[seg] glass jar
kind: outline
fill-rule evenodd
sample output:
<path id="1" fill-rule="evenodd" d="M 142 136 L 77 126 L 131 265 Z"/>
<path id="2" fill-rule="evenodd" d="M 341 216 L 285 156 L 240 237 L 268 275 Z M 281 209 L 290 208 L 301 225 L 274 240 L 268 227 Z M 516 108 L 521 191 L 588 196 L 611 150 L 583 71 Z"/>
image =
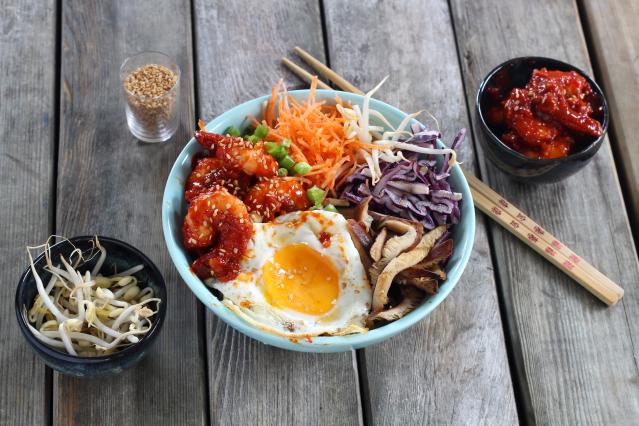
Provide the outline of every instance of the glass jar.
<path id="1" fill-rule="evenodd" d="M 120 77 L 124 100 L 128 127 L 135 137 L 146 142 L 162 142 L 172 138 L 179 125 L 179 108 L 180 70 L 175 60 L 160 52 L 142 52 L 126 59 L 120 69 Z"/>

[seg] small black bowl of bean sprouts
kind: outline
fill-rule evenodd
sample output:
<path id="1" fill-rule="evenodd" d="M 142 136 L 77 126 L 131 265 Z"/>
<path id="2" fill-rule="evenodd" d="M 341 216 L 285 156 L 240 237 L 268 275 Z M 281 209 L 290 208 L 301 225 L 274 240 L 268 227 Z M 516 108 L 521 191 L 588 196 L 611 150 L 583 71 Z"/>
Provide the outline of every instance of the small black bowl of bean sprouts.
<path id="1" fill-rule="evenodd" d="M 137 249 L 126 243 L 109 237 L 81 236 L 55 242 L 53 237 L 41 246 L 26 248 L 29 265 L 20 278 L 16 294 L 16 312 L 19 325 L 27 341 L 48 366 L 62 373 L 78 377 L 91 377 L 115 374 L 135 365 L 144 357 L 160 332 L 166 313 L 166 285 L 160 272 L 150 259 Z"/>

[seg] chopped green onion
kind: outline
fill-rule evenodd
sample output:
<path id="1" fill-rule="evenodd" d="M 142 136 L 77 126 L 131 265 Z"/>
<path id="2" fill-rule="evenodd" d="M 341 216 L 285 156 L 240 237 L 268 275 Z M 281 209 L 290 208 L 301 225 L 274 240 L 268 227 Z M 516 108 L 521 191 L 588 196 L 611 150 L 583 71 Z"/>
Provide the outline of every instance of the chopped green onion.
<path id="1" fill-rule="evenodd" d="M 280 160 L 284 158 L 288 154 L 286 150 L 280 145 L 274 142 L 265 142 L 265 148 L 268 154 L 272 155 L 274 157 L 278 160 Z"/>
<path id="2" fill-rule="evenodd" d="M 254 146 L 259 140 L 259 138 L 254 135 L 250 135 L 245 139 L 248 139 Z"/>
<path id="3" fill-rule="evenodd" d="M 237 127 L 233 126 L 228 126 L 224 132 L 225 135 L 228 135 L 236 137 L 242 136 L 240 131 Z"/>
<path id="4" fill-rule="evenodd" d="M 291 143 L 292 143 L 290 139 L 285 138 L 285 139 L 282 140 L 281 145 L 288 150 L 289 147 L 290 149 Z"/>
<path id="5" fill-rule="evenodd" d="M 311 167 L 308 163 L 304 162 L 300 162 L 294 165 L 293 169 L 297 175 L 304 175 L 310 172 L 311 171 Z"/>
<path id="6" fill-rule="evenodd" d="M 322 200 L 323 200 L 325 195 L 325 191 L 316 186 L 313 186 L 307 190 L 307 198 L 315 205 L 321 205 Z"/>
<path id="7" fill-rule="evenodd" d="M 332 204 L 327 204 L 329 205 L 324 206 L 323 210 L 327 211 L 332 212 L 338 213 L 338 211 L 336 207 Z"/>
<path id="8" fill-rule="evenodd" d="M 280 147 L 277 143 L 271 142 L 265 142 L 264 146 L 267 153 L 275 157 L 278 152 L 279 152 L 281 148 Z"/>
<path id="9" fill-rule="evenodd" d="M 288 170 L 285 168 L 279 168 L 277 174 L 278 176 L 283 177 L 288 175 Z"/>
<path id="10" fill-rule="evenodd" d="M 263 124 L 259 124 L 256 128 L 254 132 L 254 135 L 261 140 L 262 139 L 263 139 L 267 136 L 269 132 L 269 128 Z"/>
<path id="11" fill-rule="evenodd" d="M 295 162 L 289 155 L 285 155 L 284 157 L 278 160 L 280 166 L 292 171 L 294 166 L 295 166 Z"/>

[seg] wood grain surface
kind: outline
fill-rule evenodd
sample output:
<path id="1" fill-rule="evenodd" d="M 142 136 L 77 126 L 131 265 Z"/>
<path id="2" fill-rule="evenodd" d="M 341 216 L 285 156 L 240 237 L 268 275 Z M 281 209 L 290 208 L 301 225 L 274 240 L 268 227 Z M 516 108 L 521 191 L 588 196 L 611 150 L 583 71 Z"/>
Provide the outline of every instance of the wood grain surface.
<path id="1" fill-rule="evenodd" d="M 54 425 L 88 424 L 140 424 L 149 425 L 204 424 L 206 420 L 206 381 L 205 364 L 198 344 L 197 305 L 194 297 L 178 276 L 166 250 L 162 234 L 160 206 L 166 177 L 179 151 L 189 138 L 193 128 L 194 104 L 193 100 L 190 10 L 189 1 L 165 0 L 153 4 L 143 1 L 109 2 L 69 1 L 63 3 L 61 86 L 62 90 L 59 156 L 57 232 L 64 235 L 99 234 L 122 239 L 139 248 L 155 262 L 165 277 L 168 292 L 167 317 L 160 337 L 144 361 L 133 369 L 111 378 L 90 380 L 76 380 L 60 375 L 54 377 Z M 147 50 L 159 50 L 175 58 L 182 69 L 181 126 L 175 137 L 164 144 L 148 144 L 137 142 L 127 129 L 120 93 L 119 66 L 128 55 Z"/>
<path id="2" fill-rule="evenodd" d="M 39 244 L 47 239 L 51 229 L 49 201 L 53 174 L 53 155 L 56 97 L 54 92 L 56 24 L 54 1 L 44 1 L 37 9 L 25 1 L 3 0 L 0 4 L 0 113 L 0 221 L 2 228 L 0 243 L 0 297 L 3 302 L 0 306 L 0 335 L 2 339 L 0 346 L 0 425 L 22 425 L 43 424 L 48 417 L 47 412 L 45 365 L 36 356 L 22 336 L 17 324 L 14 305 L 16 287 L 22 270 L 27 266 L 26 246 Z"/>
<path id="3" fill-rule="evenodd" d="M 611 119 L 612 141 L 625 187 L 626 202 L 630 211 L 630 218 L 636 233 L 639 228 L 639 141 L 637 137 L 639 133 L 639 104 L 636 97 L 639 92 L 639 2 L 631 0 L 609 1 L 580 0 L 584 12 L 584 29 L 590 37 L 595 70 L 608 100 Z"/>
<path id="4" fill-rule="evenodd" d="M 638 132 L 636 95 L 639 90 L 637 4 L 633 1 L 552 0 L 528 1 L 401 0 L 349 2 L 344 0 L 246 0 L 239 2 L 174 0 L 101 2 L 0 0 L 0 218 L 2 222 L 0 315 L 0 426 L 43 424 L 67 425 L 350 424 L 639 424 L 639 264 L 609 144 L 614 147 L 633 222 L 639 227 L 639 151 L 633 137 Z M 178 153 L 191 136 L 196 118 L 211 119 L 234 105 L 264 94 L 282 76 L 291 89 L 307 86 L 279 65 L 281 56 L 291 56 L 297 44 L 324 61 L 365 91 L 389 74 L 389 80 L 376 96 L 406 111 L 425 109 L 437 118 L 447 142 L 460 127 L 472 125 L 460 157 L 464 165 L 625 289 L 625 297 L 609 309 L 505 231 L 478 214 L 475 248 L 465 273 L 450 297 L 424 321 L 394 339 L 360 352 L 322 355 L 289 352 L 265 346 L 231 329 L 207 311 L 204 325 L 200 321 L 202 308 L 179 277 L 167 253 L 161 231 L 161 201 L 166 177 Z M 156 346 L 139 366 L 114 378 L 77 381 L 54 373 L 52 381 L 16 328 L 13 302 L 16 281 L 25 265 L 24 245 L 42 241 L 52 232 L 69 236 L 92 233 L 120 238 L 145 251 L 163 272 L 168 288 L 168 317 Z M 579 3 L 594 59 L 611 107 L 613 138 L 579 174 L 557 184 L 534 186 L 515 183 L 483 158 L 473 98 L 481 78 L 496 65 L 514 56 L 547 55 L 591 70 L 582 24 L 575 1 Z M 182 69 L 181 125 L 175 138 L 164 144 L 139 144 L 127 130 L 117 75 L 125 57 L 143 50 L 160 50 L 176 58 Z M 61 45 L 56 46 L 56 3 L 61 8 Z M 59 109 L 59 141 L 55 120 Z"/>
<path id="5" fill-rule="evenodd" d="M 490 164 L 480 161 L 482 173 L 487 183 L 625 289 L 625 297 L 614 307 L 608 308 L 497 225 L 490 226 L 510 340 L 513 345 L 516 376 L 513 380 L 518 383 L 526 421 L 544 424 L 639 424 L 639 373 L 637 368 L 639 331 L 636 319 L 639 315 L 639 271 L 636 254 L 609 146 L 607 142 L 592 162 L 575 176 L 555 184 L 535 186 L 515 183 Z M 468 104 L 473 108 L 475 92 L 480 81 L 494 66 L 512 57 L 530 55 L 550 56 L 589 70 L 590 66 L 576 5 L 572 2 L 514 0 L 509 2 L 470 2 L 452 0 L 452 12 L 462 66 Z M 473 113 L 474 132 L 478 134 L 477 120 Z"/>
<path id="6" fill-rule="evenodd" d="M 370 424 L 513 424 L 518 421 L 502 328 L 484 218 L 479 213 L 473 253 L 462 278 L 450 296 L 429 316 L 411 329 L 388 341 L 365 350 L 365 364 L 370 400 Z M 426 110 L 437 118 L 446 143 L 450 143 L 458 130 L 469 125 L 454 37 L 447 2 L 442 0 L 415 1 L 356 2 L 328 0 L 324 2 L 331 67 L 363 90 L 370 90 L 387 74 L 390 78 L 375 96 L 407 112 Z M 470 134 L 461 150 L 460 160 L 468 170 L 474 170 L 474 149 Z M 365 37 L 354 36 L 353 28 L 372 29 Z M 425 113 L 420 119 L 434 127 L 433 120 Z M 402 30 L 398 32 L 391 23 L 401 24 Z M 389 24 L 380 26 L 380 16 Z"/>
<path id="7" fill-rule="evenodd" d="M 301 424 L 351 425 L 360 422 L 360 406 L 358 392 L 358 377 L 352 354 L 314 354 L 289 352 L 264 345 L 233 330 L 207 311 L 207 339 L 211 422 L 215 424 L 261 424 L 266 425 Z M 319 5 L 316 1 L 254 1 L 240 2 L 195 2 L 195 27 L 197 56 L 199 116 L 206 121 L 237 104 L 268 93 L 279 78 L 285 77 L 289 87 L 301 87 L 300 82 L 280 65 L 280 58 L 285 55 L 291 56 L 294 45 L 305 46 L 314 56 L 324 59 Z"/>

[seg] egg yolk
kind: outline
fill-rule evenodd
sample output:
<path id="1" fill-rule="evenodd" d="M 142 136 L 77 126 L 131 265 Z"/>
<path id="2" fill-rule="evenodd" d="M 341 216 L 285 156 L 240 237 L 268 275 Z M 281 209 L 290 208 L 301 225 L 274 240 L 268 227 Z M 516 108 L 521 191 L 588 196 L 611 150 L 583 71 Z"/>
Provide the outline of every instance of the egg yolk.
<path id="1" fill-rule="evenodd" d="M 323 314 L 331 310 L 336 302 L 339 293 L 338 270 L 331 260 L 317 251 L 304 244 L 294 244 L 278 250 L 271 261 L 266 263 L 263 267 L 263 273 L 264 291 L 267 302 L 276 307 L 286 308 L 310 315 L 318 315 Z"/>

